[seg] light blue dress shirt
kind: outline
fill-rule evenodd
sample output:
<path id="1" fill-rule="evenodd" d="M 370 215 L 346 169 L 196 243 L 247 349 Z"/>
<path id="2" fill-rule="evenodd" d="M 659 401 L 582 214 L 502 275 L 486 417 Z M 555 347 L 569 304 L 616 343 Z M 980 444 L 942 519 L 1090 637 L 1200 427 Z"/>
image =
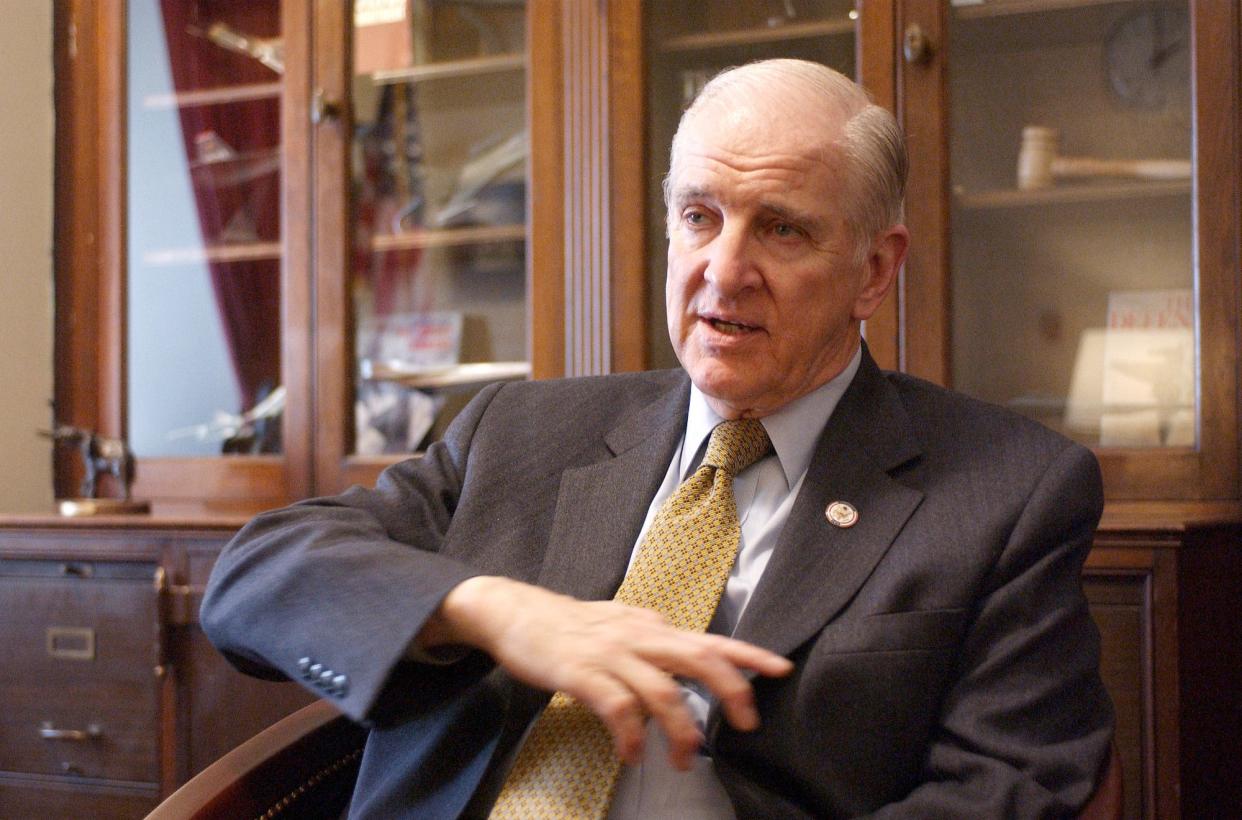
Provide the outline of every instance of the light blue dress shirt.
<path id="1" fill-rule="evenodd" d="M 732 635 L 763 573 L 804 480 L 817 441 L 835 407 L 859 368 L 861 348 L 842 372 L 820 388 L 761 419 L 775 451 L 737 475 L 733 485 L 741 527 L 740 549 L 709 632 Z M 656 726 L 650 726 L 645 757 L 640 765 L 624 768 L 608 817 L 612 820 L 715 820 L 734 817 L 732 807 L 708 757 L 696 756 L 692 770 L 680 773 L 668 763 L 665 739 Z M 709 407 L 703 394 L 692 386 L 685 433 L 680 447 L 676 449 L 663 481 L 651 503 L 631 558 L 631 563 L 659 507 L 700 464 L 712 429 L 723 420 Z M 690 684 L 683 686 L 686 701 L 702 730 L 705 726 L 712 703 L 711 695 Z"/>

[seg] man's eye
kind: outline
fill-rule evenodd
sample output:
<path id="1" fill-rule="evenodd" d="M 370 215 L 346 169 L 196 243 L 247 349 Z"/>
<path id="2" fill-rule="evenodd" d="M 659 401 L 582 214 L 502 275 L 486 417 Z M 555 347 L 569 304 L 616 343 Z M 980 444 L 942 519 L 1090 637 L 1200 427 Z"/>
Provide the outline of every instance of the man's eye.
<path id="1" fill-rule="evenodd" d="M 778 222 L 773 224 L 772 229 L 773 234 L 780 238 L 792 238 L 800 235 L 799 229 L 791 224 L 783 222 Z"/>
<path id="2" fill-rule="evenodd" d="M 700 211 L 687 211 L 684 215 L 684 221 L 691 226 L 703 226 L 707 221 L 707 215 Z"/>

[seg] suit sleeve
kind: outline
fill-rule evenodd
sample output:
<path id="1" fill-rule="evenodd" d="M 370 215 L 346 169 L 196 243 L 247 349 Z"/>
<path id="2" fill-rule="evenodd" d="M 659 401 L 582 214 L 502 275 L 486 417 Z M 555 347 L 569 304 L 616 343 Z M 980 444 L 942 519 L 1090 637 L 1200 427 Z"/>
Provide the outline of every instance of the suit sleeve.
<path id="1" fill-rule="evenodd" d="M 329 698 L 353 720 L 386 724 L 402 711 L 428 707 L 473 682 L 490 668 L 490 662 L 476 652 L 449 667 L 407 662 L 407 650 L 418 631 L 452 588 L 478 572 L 440 553 L 469 468 L 471 441 L 499 385 L 484 390 L 453 422 L 442 441 L 433 444 L 423 458 L 404 461 L 385 470 L 373 490 L 356 486 L 335 497 L 314 499 L 260 515 L 244 527 L 222 551 L 208 583 L 201 610 L 202 627 L 211 641 L 240 670 L 263 677 L 292 679 Z M 400 693 L 389 682 L 400 679 Z"/>
<path id="2" fill-rule="evenodd" d="M 1099 677 L 1100 638 L 1081 588 L 1081 571 L 1103 506 L 1099 466 L 1087 449 L 1073 444 L 1056 457 L 1028 499 L 997 562 L 963 646 L 956 677 L 944 700 L 940 723 L 927 758 L 923 782 L 902 801 L 877 812 L 874 817 L 1020 818 L 1072 816 L 1089 798 L 1108 752 L 1113 726 L 1112 705 Z"/>

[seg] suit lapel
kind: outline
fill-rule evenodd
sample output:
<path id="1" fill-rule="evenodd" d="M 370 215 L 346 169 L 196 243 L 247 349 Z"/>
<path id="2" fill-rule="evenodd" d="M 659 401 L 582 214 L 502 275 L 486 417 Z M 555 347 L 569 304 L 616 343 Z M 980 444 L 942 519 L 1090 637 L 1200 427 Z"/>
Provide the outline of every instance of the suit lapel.
<path id="1" fill-rule="evenodd" d="M 892 480 L 888 472 L 918 456 L 920 450 L 899 397 L 864 350 L 863 362 L 855 379 L 837 407 L 819 441 L 800 492 L 769 563 L 735 632 L 735 637 L 787 654 L 814 635 L 848 603 L 889 547 L 923 497 L 922 493 Z M 858 511 L 858 522 L 848 529 L 830 525 L 824 514 L 828 504 L 837 500 L 851 503 Z"/>
<path id="2" fill-rule="evenodd" d="M 603 437 L 607 453 L 596 463 L 563 472 L 553 525 L 538 585 L 585 600 L 611 599 L 623 577 L 637 536 L 651 500 L 664 477 L 673 452 L 682 435 L 689 394 L 689 382 L 684 376 L 677 386 L 652 403 L 635 411 Z"/>
<path id="3" fill-rule="evenodd" d="M 797 500 L 767 568 L 735 632 L 735 637 L 787 654 L 808 639 L 841 610 L 867 578 L 922 499 L 922 493 L 891 479 L 889 472 L 921 454 L 900 399 L 865 350 L 859 371 L 821 436 Z M 585 600 L 609 600 L 622 580 L 639 529 L 683 431 L 689 386 L 685 379 L 654 402 L 634 411 L 604 437 L 601 461 L 563 472 L 549 544 L 537 584 Z M 858 509 L 859 523 L 849 528 L 833 527 L 824 516 L 825 507 L 834 500 L 848 501 Z M 789 601 L 801 602 L 791 610 Z"/>

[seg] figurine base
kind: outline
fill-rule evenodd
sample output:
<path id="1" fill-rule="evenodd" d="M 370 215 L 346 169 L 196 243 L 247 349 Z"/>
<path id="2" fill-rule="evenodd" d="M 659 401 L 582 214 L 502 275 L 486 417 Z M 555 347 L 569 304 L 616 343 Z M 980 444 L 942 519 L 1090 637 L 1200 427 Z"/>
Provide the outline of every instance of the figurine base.
<path id="1" fill-rule="evenodd" d="M 70 517 L 123 514 L 145 514 L 150 512 L 150 502 L 139 500 L 129 500 L 109 498 L 78 498 L 76 499 L 62 499 L 57 502 L 58 510 L 61 516 Z"/>

